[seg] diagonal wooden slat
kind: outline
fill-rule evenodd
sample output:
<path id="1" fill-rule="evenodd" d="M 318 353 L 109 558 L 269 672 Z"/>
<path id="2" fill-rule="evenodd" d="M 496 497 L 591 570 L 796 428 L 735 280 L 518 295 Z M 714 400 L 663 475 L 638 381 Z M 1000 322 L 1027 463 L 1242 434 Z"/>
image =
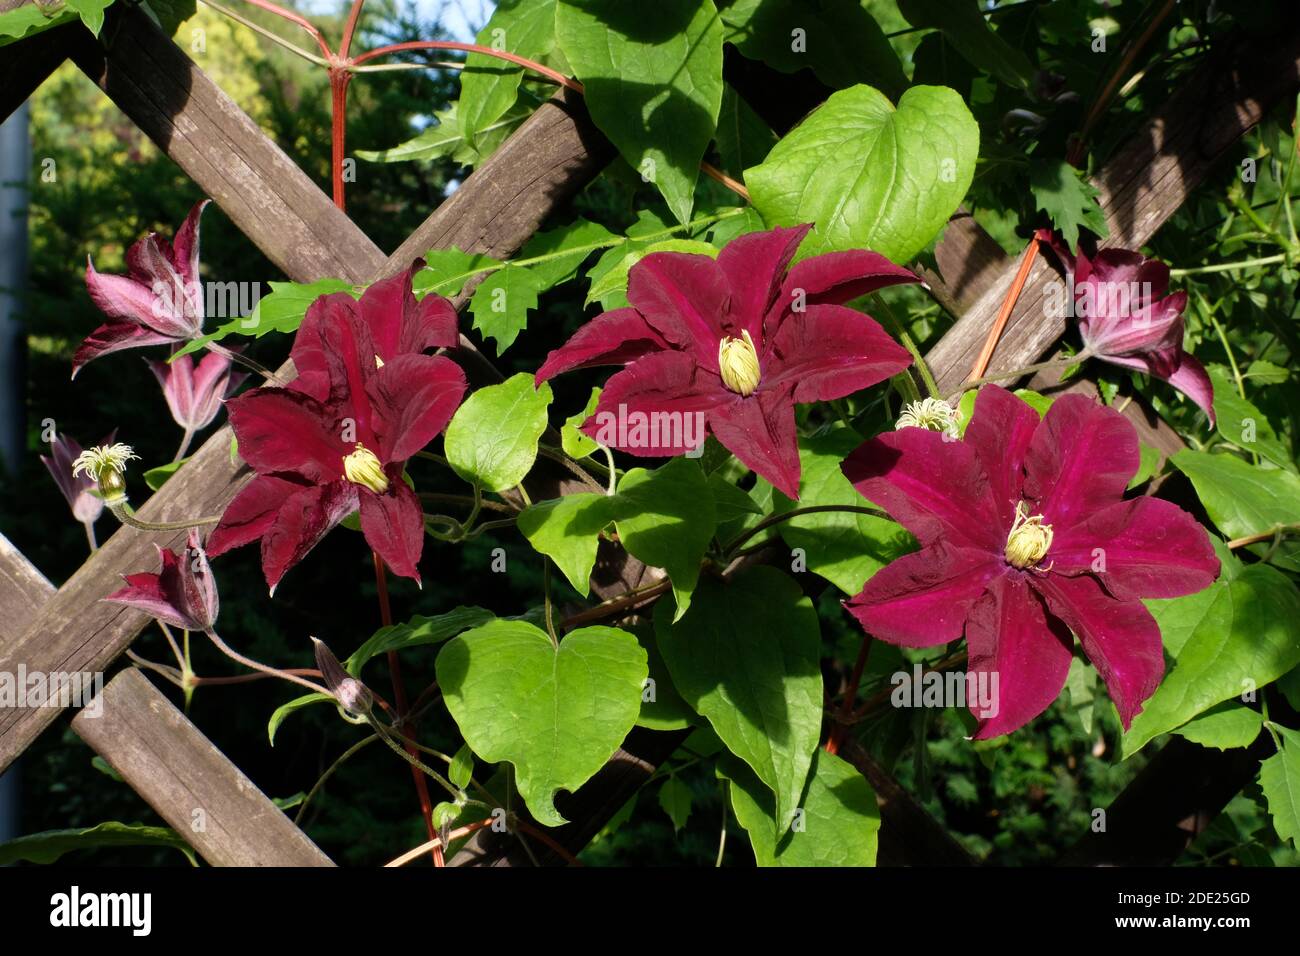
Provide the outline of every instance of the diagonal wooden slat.
<path id="1" fill-rule="evenodd" d="M 11 44 L 0 50 L 0 122 L 2 122 L 30 96 L 66 58 L 68 44 L 78 31 L 85 32 L 79 24 L 73 23 L 49 30 L 16 44 Z M 0 0 L 0 13 L 16 8 L 31 0 Z"/>

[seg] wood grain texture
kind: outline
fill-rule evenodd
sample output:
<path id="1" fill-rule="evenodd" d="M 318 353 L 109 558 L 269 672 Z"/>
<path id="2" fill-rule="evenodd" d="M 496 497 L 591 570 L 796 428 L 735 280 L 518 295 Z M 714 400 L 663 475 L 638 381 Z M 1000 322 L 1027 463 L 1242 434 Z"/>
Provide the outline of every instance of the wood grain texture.
<path id="1" fill-rule="evenodd" d="M 69 23 L 0 49 L 0 122 L 2 122 L 32 94 L 66 58 L 69 43 L 76 34 L 87 32 L 79 23 Z M 0 0 L 0 12 L 5 12 L 29 1 Z"/>
<path id="2" fill-rule="evenodd" d="M 1144 244 L 1249 128 L 1276 102 L 1300 85 L 1300 31 L 1294 30 L 1266 49 L 1242 42 L 1212 53 L 1165 106 L 1146 120 L 1124 148 L 1107 162 L 1095 180 L 1111 234 L 1105 244 L 1135 248 Z M 1048 283 L 1058 278 L 1045 256 L 1038 256 L 989 366 L 991 371 L 1028 365 L 1042 356 L 1065 332 L 1065 319 L 1046 314 Z M 945 392 L 959 386 L 967 377 L 1014 275 L 1014 265 L 1004 269 L 926 357 L 940 386 Z"/>
<path id="3" fill-rule="evenodd" d="M 208 739 L 135 668 L 127 668 L 107 683 L 93 705 L 80 711 L 70 724 L 76 733 L 111 764 L 124 780 L 212 866 L 333 866 L 332 861 Z"/>

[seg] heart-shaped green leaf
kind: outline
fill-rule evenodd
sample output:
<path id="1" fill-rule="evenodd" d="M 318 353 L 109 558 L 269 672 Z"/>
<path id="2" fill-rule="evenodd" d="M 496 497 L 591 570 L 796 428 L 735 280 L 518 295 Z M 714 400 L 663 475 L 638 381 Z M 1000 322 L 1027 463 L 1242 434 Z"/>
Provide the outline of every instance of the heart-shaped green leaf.
<path id="1" fill-rule="evenodd" d="M 495 620 L 456 637 L 444 646 L 436 661 L 437 677 L 449 710 L 473 752 L 488 763 L 508 762 L 515 767 L 517 787 L 533 816 L 547 827 L 567 823 L 553 805 L 558 790 L 574 791 L 599 770 L 618 747 L 637 719 L 647 668 L 646 654 L 632 634 L 610 627 L 588 627 L 569 632 L 557 650 L 545 632 L 524 621 Z"/>
<path id="2" fill-rule="evenodd" d="M 860 247 L 874 250 L 901 264 L 913 258 L 939 231 L 964 197 L 971 183 L 979 150 L 979 127 L 959 95 L 948 87 L 914 86 L 903 95 L 896 107 L 876 89 L 860 85 L 836 93 L 777 144 L 763 163 L 746 171 L 745 180 L 755 206 L 769 225 L 791 226 L 811 222 L 817 227 L 801 247 L 801 256 Z"/>
<path id="3" fill-rule="evenodd" d="M 520 373 L 503 383 L 478 389 L 459 408 L 448 425 L 445 436 L 445 453 L 451 467 L 466 481 L 479 484 L 485 491 L 499 492 L 513 488 L 524 479 L 536 459 L 538 440 L 547 427 L 547 412 L 552 396 L 549 383 L 535 389 L 532 374 Z"/>
<path id="4" fill-rule="evenodd" d="M 615 502 L 614 498 L 594 493 L 580 493 L 538 503 L 520 512 L 516 525 L 535 550 L 550 557 L 577 591 L 585 597 L 590 592 L 590 576 L 596 559 L 599 542 L 599 532 L 612 521 Z"/>

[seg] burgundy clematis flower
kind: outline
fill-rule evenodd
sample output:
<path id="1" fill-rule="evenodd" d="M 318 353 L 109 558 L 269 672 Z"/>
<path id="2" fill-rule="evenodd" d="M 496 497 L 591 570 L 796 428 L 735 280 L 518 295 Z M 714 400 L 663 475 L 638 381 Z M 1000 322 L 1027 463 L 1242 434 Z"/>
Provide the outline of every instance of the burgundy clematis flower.
<path id="1" fill-rule="evenodd" d="M 98 487 L 95 478 L 88 473 L 73 474 L 73 464 L 84 450 L 75 439 L 65 434 L 59 434 L 51 444 L 51 456 L 40 456 L 41 460 L 51 475 L 68 504 L 76 520 L 84 524 L 93 524 L 101 516 L 104 506 L 104 500 L 92 492 Z M 116 431 L 115 430 L 101 445 L 113 445 Z"/>
<path id="2" fill-rule="evenodd" d="M 356 302 L 346 293 L 320 297 L 308 311 L 291 353 L 295 366 L 308 376 L 298 387 L 254 389 L 226 403 L 241 455 L 258 476 L 230 503 L 208 544 L 213 557 L 260 538 L 264 574 L 272 592 L 288 568 L 300 561 L 330 529 L 358 508 L 365 539 L 396 574 L 419 580 L 417 566 L 424 538 L 423 514 L 418 498 L 402 477 L 404 463 L 445 428 L 467 388 L 464 374 L 452 360 L 413 351 L 432 342 L 433 308 L 384 316 L 374 303 L 406 302 L 382 282 Z M 396 280 L 409 289 L 410 272 Z"/>
<path id="3" fill-rule="evenodd" d="M 169 549 L 158 548 L 162 564 L 161 572 L 125 575 L 126 587 L 108 596 L 104 600 L 136 607 L 163 622 L 190 631 L 207 631 L 215 624 L 219 609 L 218 592 L 197 528 L 188 532 L 187 547 L 178 555 Z"/>
<path id="4" fill-rule="evenodd" d="M 149 360 L 148 364 L 163 390 L 164 396 L 175 422 L 188 433 L 197 432 L 214 421 L 226 396 L 238 388 L 248 377 L 247 373 L 233 371 L 231 360 L 217 353 L 208 353 L 196 364 L 191 355 L 185 355 L 168 362 Z"/>
<path id="5" fill-rule="evenodd" d="M 1098 359 L 1123 367 L 1134 369 L 1165 381 L 1182 392 L 1205 411 L 1214 425 L 1213 390 L 1210 378 L 1202 364 L 1183 348 L 1184 319 L 1187 295 L 1181 291 L 1167 296 L 1170 270 L 1166 264 L 1129 250 L 1106 248 L 1090 256 L 1081 245 L 1076 259 L 1057 235 L 1040 228 L 1035 236 L 1052 250 L 1073 282 L 1074 308 L 1084 346 Z"/>
<path id="6" fill-rule="evenodd" d="M 1136 431 L 1124 417 L 1080 394 L 1058 398 L 1041 421 L 1028 405 L 1001 387 L 986 385 L 980 392 L 964 440 L 954 441 L 937 432 L 912 427 L 886 433 L 861 445 L 841 467 L 863 496 L 885 509 L 917 538 L 922 548 L 883 567 L 846 606 L 869 634 L 893 644 L 926 648 L 966 636 L 971 676 L 997 674 L 998 708 L 983 716 L 976 738 L 995 737 L 1019 728 L 1046 709 L 1063 689 L 1072 656 L 1071 630 L 1105 682 L 1126 729 L 1159 683 L 1164 670 L 1160 630 L 1139 598 L 1170 598 L 1200 591 L 1214 581 L 1220 568 L 1205 529 L 1174 504 L 1147 496 L 1124 501 L 1125 486 L 1139 465 Z"/>
<path id="7" fill-rule="evenodd" d="M 609 379 L 594 414 L 581 429 L 602 444 L 645 457 L 677 455 L 698 446 L 704 435 L 691 442 L 692 427 L 657 427 L 655 423 L 702 415 L 704 427 L 748 466 L 790 498 L 798 498 L 800 470 L 793 405 L 839 398 L 895 375 L 910 365 L 910 356 L 872 319 L 842 304 L 889 285 L 920 281 L 914 274 L 869 251 L 826 253 L 788 267 L 810 225 L 746 234 L 728 243 L 717 256 L 664 252 L 649 254 L 631 268 L 627 295 L 632 306 L 603 313 L 586 324 L 562 348 L 552 351 L 536 375 L 537 384 L 571 369 L 612 364 L 629 366 Z"/>
<path id="8" fill-rule="evenodd" d="M 123 349 L 188 341 L 201 335 L 204 318 L 204 300 L 199 273 L 199 218 L 210 200 L 204 199 L 194 206 L 171 242 L 153 232 L 132 245 L 126 255 L 129 275 L 107 275 L 97 272 L 88 256 L 86 283 L 92 302 L 111 319 L 91 333 L 73 356 L 73 378 L 84 364 L 100 356 Z"/>

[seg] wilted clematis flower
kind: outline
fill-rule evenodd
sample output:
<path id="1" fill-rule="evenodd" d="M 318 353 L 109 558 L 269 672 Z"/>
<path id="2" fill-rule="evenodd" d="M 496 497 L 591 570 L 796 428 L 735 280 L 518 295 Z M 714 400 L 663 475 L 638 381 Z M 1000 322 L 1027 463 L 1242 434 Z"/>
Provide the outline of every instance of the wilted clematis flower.
<path id="1" fill-rule="evenodd" d="M 1126 485 L 1140 463 L 1136 430 L 1123 416 L 1079 394 L 1059 397 L 1041 422 L 1031 407 L 1001 387 L 984 385 L 963 440 L 951 441 L 938 433 L 912 427 L 886 433 L 860 446 L 841 467 L 863 496 L 886 510 L 918 539 L 922 548 L 885 566 L 845 605 L 869 634 L 892 644 L 925 648 L 966 636 L 971 675 L 997 674 L 997 713 L 982 713 L 977 739 L 1011 733 L 1045 710 L 1063 689 L 1072 656 L 1072 630 L 1106 684 L 1126 729 L 1160 682 L 1164 668 L 1160 630 L 1140 598 L 1169 598 L 1201 591 L 1216 579 L 1220 567 L 1205 530 L 1175 504 L 1148 497 L 1123 500 Z"/>
<path id="2" fill-rule="evenodd" d="M 111 319 L 91 333 L 73 356 L 73 377 L 88 362 L 103 355 L 123 349 L 188 341 L 201 335 L 204 318 L 204 304 L 199 272 L 199 219 L 209 200 L 204 199 L 194 206 L 171 242 L 153 232 L 131 245 L 126 256 L 129 275 L 107 275 L 97 272 L 88 256 L 86 283 L 92 302 Z"/>
<path id="3" fill-rule="evenodd" d="M 83 450 L 76 440 L 65 434 L 59 434 L 51 444 L 51 453 L 49 457 L 42 455 L 41 460 L 49 471 L 69 505 L 75 519 L 84 524 L 93 524 L 103 514 L 104 500 L 93 492 L 97 486 L 96 478 L 83 471 L 74 474 L 74 464 L 83 454 Z M 115 432 L 104 441 L 103 446 L 112 445 Z"/>
<path id="4" fill-rule="evenodd" d="M 112 602 L 132 606 L 144 611 L 162 622 L 190 631 L 208 631 L 213 627 L 219 612 L 218 592 L 197 529 L 190 529 L 186 545 L 179 555 L 169 549 L 157 548 L 163 565 L 159 574 L 140 573 L 123 576 L 128 586 L 103 599 Z"/>
<path id="5" fill-rule="evenodd" d="M 402 477 L 404 463 L 445 428 L 467 388 L 464 374 L 452 360 L 413 351 L 380 353 L 387 345 L 365 318 L 366 305 L 341 292 L 318 299 L 308 311 L 291 354 L 296 367 L 313 373 L 305 388 L 256 388 L 226 403 L 241 455 L 258 475 L 230 504 L 208 542 L 213 557 L 260 538 L 264 575 L 273 592 L 284 573 L 310 551 L 329 530 L 358 508 L 365 539 L 396 574 L 419 580 L 417 565 L 424 540 L 423 512 L 418 498 Z"/>
<path id="6" fill-rule="evenodd" d="M 1035 237 L 1050 247 L 1073 282 L 1074 309 L 1084 346 L 1095 357 L 1118 366 L 1135 369 L 1165 381 L 1183 393 L 1204 410 L 1214 425 L 1213 390 L 1211 381 L 1202 364 L 1183 348 L 1184 319 L 1187 295 L 1181 291 L 1168 296 L 1169 266 L 1130 250 L 1106 248 L 1089 257 L 1081 245 L 1076 259 L 1057 235 L 1040 228 Z"/>
<path id="7" fill-rule="evenodd" d="M 706 255 L 663 252 L 646 255 L 629 272 L 628 298 L 632 306 L 601 314 L 582 327 L 562 348 L 552 351 L 536 375 L 537 384 L 571 369 L 612 364 L 629 366 L 609 379 L 594 414 L 581 428 L 599 443 L 642 456 L 668 456 L 690 451 L 691 428 L 628 428 L 627 423 L 668 421 L 701 415 L 706 429 L 743 462 L 790 498 L 798 498 L 800 471 L 793 405 L 835 399 L 875 384 L 907 368 L 911 357 L 872 319 L 842 304 L 892 284 L 920 281 L 915 275 L 873 252 L 859 251 L 829 253 L 788 266 L 810 225 L 742 235 L 724 246 L 716 260 Z"/>
<path id="8" fill-rule="evenodd" d="M 168 362 L 149 360 L 148 365 L 158 380 L 174 420 L 188 433 L 197 432 L 213 422 L 220 410 L 223 399 L 247 379 L 247 373 L 233 371 L 231 360 L 217 353 L 208 353 L 196 364 L 191 355 L 185 355 Z"/>

